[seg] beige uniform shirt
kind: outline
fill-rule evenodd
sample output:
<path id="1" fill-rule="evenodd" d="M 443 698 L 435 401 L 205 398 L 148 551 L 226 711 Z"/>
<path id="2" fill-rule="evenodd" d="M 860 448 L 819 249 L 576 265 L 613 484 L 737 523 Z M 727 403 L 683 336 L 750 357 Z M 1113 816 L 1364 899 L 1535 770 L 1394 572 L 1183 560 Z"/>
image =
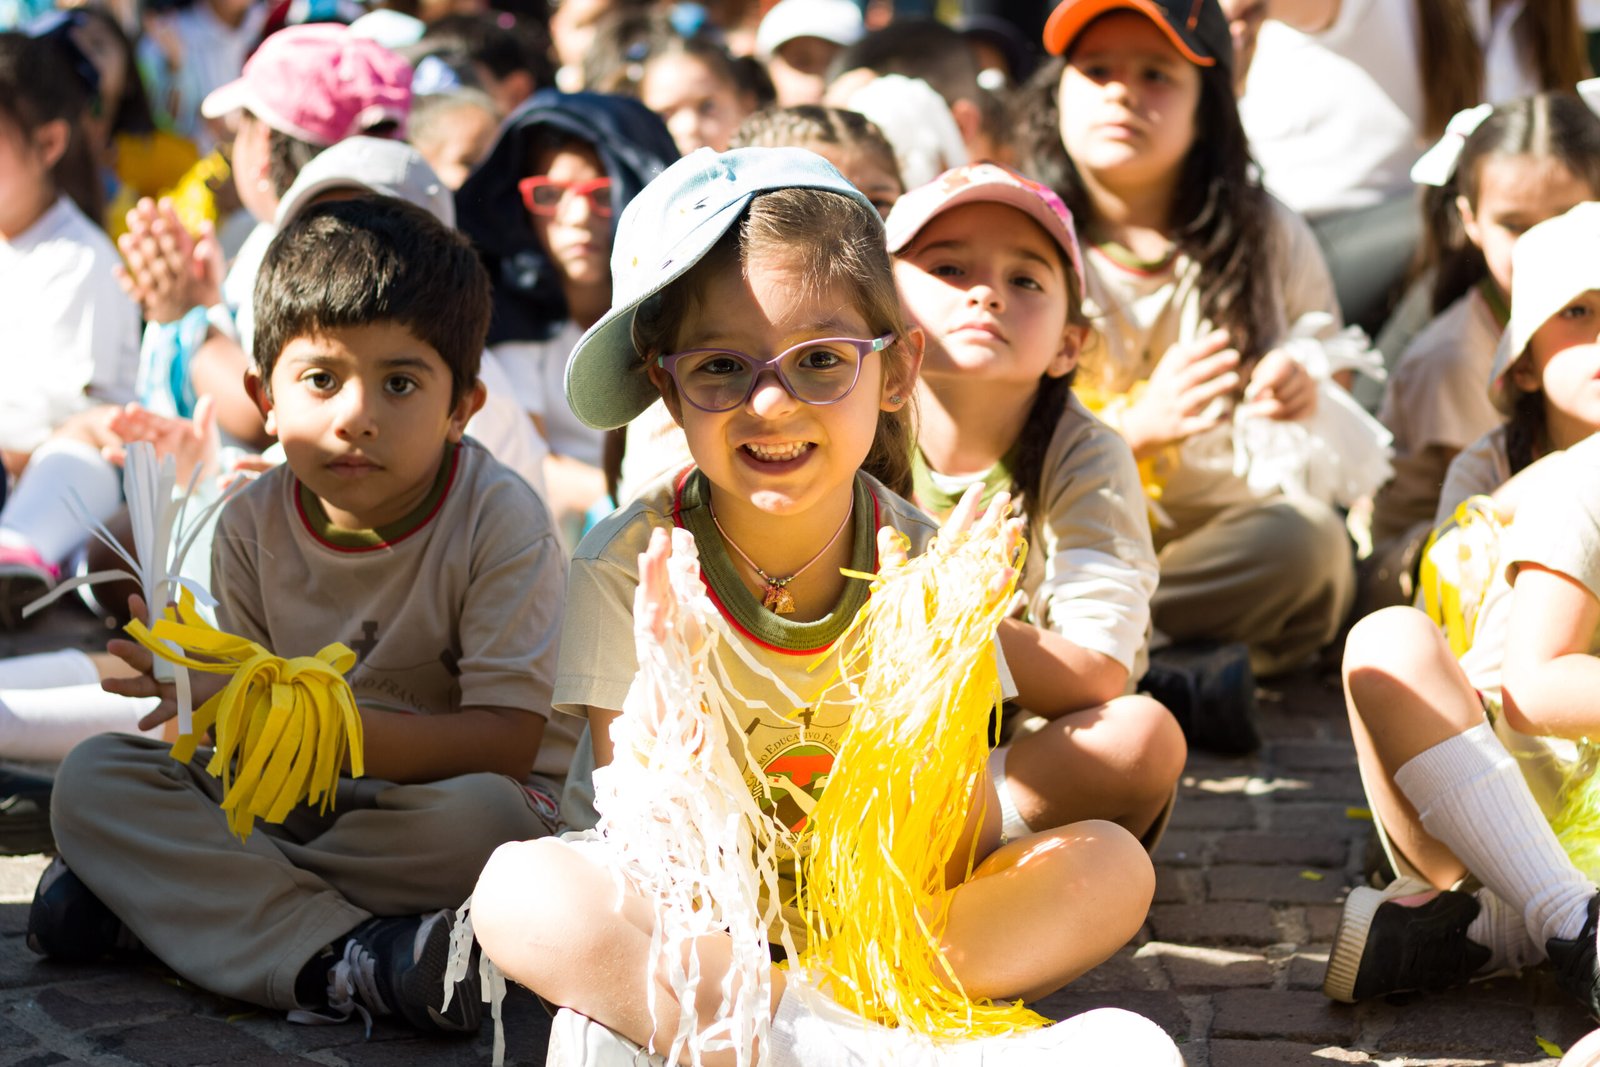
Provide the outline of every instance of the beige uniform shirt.
<path id="1" fill-rule="evenodd" d="M 352 531 L 333 527 L 320 503 L 284 465 L 266 474 L 224 508 L 213 546 L 212 578 L 220 629 L 251 639 L 283 657 L 311 656 L 331 641 L 343 642 L 359 656 L 348 677 L 359 706 L 415 714 L 448 714 L 469 706 L 515 707 L 549 719 L 564 591 L 563 557 L 547 509 L 526 482 L 468 438 L 447 455 L 433 490 L 413 513 L 385 530 Z M 577 732 L 563 716 L 548 723 L 533 771 L 558 781 L 566 772 Z"/>

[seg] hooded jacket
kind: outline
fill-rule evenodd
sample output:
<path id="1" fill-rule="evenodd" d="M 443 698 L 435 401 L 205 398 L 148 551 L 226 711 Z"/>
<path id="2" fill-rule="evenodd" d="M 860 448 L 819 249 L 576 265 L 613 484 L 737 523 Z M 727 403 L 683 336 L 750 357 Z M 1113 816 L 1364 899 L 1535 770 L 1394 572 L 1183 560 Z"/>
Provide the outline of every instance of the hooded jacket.
<path id="1" fill-rule="evenodd" d="M 657 115 L 632 98 L 588 92 L 568 94 L 548 89 L 535 93 L 504 121 L 494 145 L 456 194 L 457 226 L 475 243 L 493 283 L 493 310 L 488 343 L 548 340 L 569 317 L 556 268 L 544 252 L 516 187 L 528 175 L 527 158 L 529 146 L 545 128 L 593 146 L 611 181 L 612 217 L 619 220 L 626 203 L 679 155 L 667 127 Z"/>

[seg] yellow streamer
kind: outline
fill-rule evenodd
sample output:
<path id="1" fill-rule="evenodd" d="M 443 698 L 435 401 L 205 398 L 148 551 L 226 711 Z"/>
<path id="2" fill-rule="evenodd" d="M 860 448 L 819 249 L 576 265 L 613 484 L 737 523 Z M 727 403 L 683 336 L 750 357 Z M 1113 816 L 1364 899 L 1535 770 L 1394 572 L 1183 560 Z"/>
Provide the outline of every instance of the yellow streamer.
<path id="1" fill-rule="evenodd" d="M 206 732 L 215 727 L 215 750 L 205 770 L 223 780 L 223 807 L 233 834 L 247 839 L 257 818 L 278 824 L 301 802 L 319 804 L 323 813 L 332 806 L 347 749 L 354 778 L 364 774 L 362 722 L 344 674 L 355 664 L 355 654 L 341 643 L 329 644 L 312 657 L 280 658 L 251 641 L 214 629 L 194 610 L 193 597 L 185 590 L 178 605 L 149 627 L 135 619 L 126 632 L 157 656 L 193 670 L 232 676 L 226 687 L 194 712 L 193 732 L 180 736 L 171 749 L 174 758 L 187 764 Z M 169 642 L 189 654 L 175 652 Z"/>
<path id="2" fill-rule="evenodd" d="M 1476 633 L 1479 611 L 1499 566 L 1499 538 L 1505 527 L 1491 498 L 1479 495 L 1460 503 L 1450 521 L 1440 526 L 1430 537 L 1422 553 L 1419 580 L 1424 612 L 1444 631 L 1453 655 L 1458 658 L 1471 647 Z"/>
<path id="3" fill-rule="evenodd" d="M 1003 591 L 993 588 L 995 577 L 1011 566 L 1003 523 L 991 522 L 952 543 L 936 540 L 923 555 L 874 577 L 873 595 L 841 641 L 840 675 L 856 708 L 830 780 L 808 824 L 798 852 L 801 901 L 810 937 L 799 961 L 840 1003 L 871 1021 L 907 1027 L 936 1038 L 966 1039 L 1041 1025 L 1046 1021 L 1017 1002 L 1002 1004 L 967 997 L 938 947 L 951 899 L 945 885 L 945 859 L 955 853 L 983 784 L 989 749 L 989 722 L 1002 697 L 993 640 L 1015 584 L 1015 571 Z"/>

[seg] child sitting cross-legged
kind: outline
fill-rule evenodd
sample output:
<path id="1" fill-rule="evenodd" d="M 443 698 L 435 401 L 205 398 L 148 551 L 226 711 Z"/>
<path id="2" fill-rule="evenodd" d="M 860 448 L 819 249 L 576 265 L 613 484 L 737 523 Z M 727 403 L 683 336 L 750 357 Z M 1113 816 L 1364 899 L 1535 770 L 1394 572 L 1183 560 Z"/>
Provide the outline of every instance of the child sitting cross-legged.
<path id="1" fill-rule="evenodd" d="M 331 809 L 302 805 L 240 840 L 219 808 L 220 782 L 204 770 L 205 754 L 180 764 L 159 741 L 117 734 L 90 738 L 71 753 L 57 774 L 52 817 L 61 859 L 42 876 L 29 919 L 30 946 L 57 959 L 90 959 L 136 941 L 197 986 L 291 1014 L 292 1019 L 388 1015 L 424 1032 L 472 1032 L 479 1022 L 479 997 L 466 988 L 440 1013 L 452 912 L 496 845 L 552 832 L 556 784 L 564 774 L 572 735 L 547 731 L 564 585 L 563 562 L 550 517 L 532 488 L 462 433 L 485 396 L 477 372 L 489 315 L 489 280 L 467 242 L 420 208 L 387 197 L 316 204 L 283 229 L 267 252 L 256 292 L 255 364 L 247 385 L 288 459 L 228 503 L 215 536 L 211 577 L 220 628 L 290 658 L 342 641 L 359 657 L 348 676 L 364 735 L 365 777 L 341 777 Z M 143 647 L 119 640 L 109 646 L 141 674 L 106 686 L 124 695 L 165 698 L 145 725 L 173 714 L 172 685 L 158 685 Z M 197 702 L 218 687 L 216 674 L 195 677 Z"/>

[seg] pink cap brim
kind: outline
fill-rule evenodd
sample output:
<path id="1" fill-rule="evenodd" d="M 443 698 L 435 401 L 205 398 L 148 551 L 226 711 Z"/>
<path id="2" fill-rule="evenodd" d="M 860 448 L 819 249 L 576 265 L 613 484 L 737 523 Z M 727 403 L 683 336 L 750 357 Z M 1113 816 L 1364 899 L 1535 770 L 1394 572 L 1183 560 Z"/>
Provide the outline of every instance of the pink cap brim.
<path id="1" fill-rule="evenodd" d="M 956 207 L 977 203 L 999 203 L 1021 211 L 1038 224 L 1060 247 L 1081 288 L 1083 281 L 1083 271 L 1078 242 L 1069 222 L 1042 200 L 1038 194 L 1012 182 L 1001 180 L 981 180 L 968 182 L 949 192 L 940 191 L 941 178 L 907 193 L 897 201 L 886 222 L 887 249 L 894 255 L 903 251 L 934 218 Z"/>

